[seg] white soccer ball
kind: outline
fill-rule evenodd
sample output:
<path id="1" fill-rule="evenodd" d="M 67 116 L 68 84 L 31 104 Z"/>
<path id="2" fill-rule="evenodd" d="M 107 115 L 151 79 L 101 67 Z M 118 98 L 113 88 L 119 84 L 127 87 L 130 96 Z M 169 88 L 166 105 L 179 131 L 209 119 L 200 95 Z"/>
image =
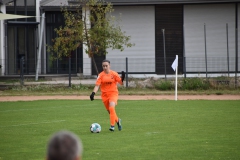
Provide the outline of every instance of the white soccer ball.
<path id="1" fill-rule="evenodd" d="M 91 123 L 90 130 L 92 133 L 100 133 L 101 132 L 101 128 L 100 124 L 96 123 L 93 123 L 92 125 Z"/>

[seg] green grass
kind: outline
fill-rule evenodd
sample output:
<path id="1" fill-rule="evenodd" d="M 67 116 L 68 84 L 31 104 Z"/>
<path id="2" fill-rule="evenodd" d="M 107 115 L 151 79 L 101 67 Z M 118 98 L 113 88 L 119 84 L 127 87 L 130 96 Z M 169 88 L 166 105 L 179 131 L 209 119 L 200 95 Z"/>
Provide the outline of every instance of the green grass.
<path id="1" fill-rule="evenodd" d="M 159 101 L 155 100 L 131 101 L 119 101 L 116 109 L 118 114 L 122 118 L 123 128 L 121 132 L 117 131 L 113 132 L 108 131 L 109 125 L 109 119 L 108 114 L 100 100 L 91 101 L 83 100 L 79 101 L 75 100 L 49 100 L 45 101 L 15 102 L 0 102 L 0 160 L 44 160 L 46 151 L 46 145 L 50 135 L 56 131 L 64 129 L 72 131 L 78 135 L 82 139 L 84 147 L 83 160 L 92 160 L 96 159 L 101 160 L 116 159 L 131 160 L 135 159 L 164 160 L 190 160 L 197 159 L 201 160 L 220 159 L 227 159 L 236 160 L 240 159 L 240 101 L 212 101 L 202 100 L 180 101 Z M 98 134 L 90 133 L 89 128 L 92 122 L 97 122 L 101 124 L 102 128 L 102 132 Z"/>

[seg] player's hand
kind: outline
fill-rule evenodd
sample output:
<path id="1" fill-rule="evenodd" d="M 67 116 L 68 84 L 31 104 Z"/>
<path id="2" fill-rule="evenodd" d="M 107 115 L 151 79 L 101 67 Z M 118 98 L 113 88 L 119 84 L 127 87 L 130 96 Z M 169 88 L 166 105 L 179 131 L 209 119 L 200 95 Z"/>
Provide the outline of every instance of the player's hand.
<path id="1" fill-rule="evenodd" d="M 121 73 L 121 77 L 122 83 L 124 81 L 125 77 L 125 72 L 123 70 Z"/>
<path id="2" fill-rule="evenodd" d="M 91 96 L 90 94 L 90 100 L 93 101 L 94 99 L 95 92 L 92 92 Z"/>

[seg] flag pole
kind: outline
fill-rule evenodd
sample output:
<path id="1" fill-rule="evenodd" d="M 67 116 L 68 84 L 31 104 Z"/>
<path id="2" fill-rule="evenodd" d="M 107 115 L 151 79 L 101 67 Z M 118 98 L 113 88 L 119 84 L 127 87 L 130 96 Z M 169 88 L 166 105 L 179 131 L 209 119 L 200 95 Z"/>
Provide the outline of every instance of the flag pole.
<path id="1" fill-rule="evenodd" d="M 177 84 L 178 70 L 178 65 L 176 67 L 176 69 L 175 74 L 176 72 L 175 79 L 175 101 L 177 101 Z M 178 55 L 176 55 L 176 57 L 177 63 L 178 64 Z"/>

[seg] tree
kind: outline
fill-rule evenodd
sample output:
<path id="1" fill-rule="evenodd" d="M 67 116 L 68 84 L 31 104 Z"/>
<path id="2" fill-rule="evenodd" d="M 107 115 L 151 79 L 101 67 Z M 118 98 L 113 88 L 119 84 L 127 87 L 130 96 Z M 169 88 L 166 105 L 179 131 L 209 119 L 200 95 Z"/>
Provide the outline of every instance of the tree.
<path id="1" fill-rule="evenodd" d="M 54 54 L 56 58 L 66 57 L 70 57 L 72 51 L 76 50 L 78 47 L 82 47 L 82 45 L 86 45 L 85 51 L 88 55 L 93 61 L 96 72 L 99 73 L 94 59 L 94 55 L 108 54 L 107 48 L 116 49 L 123 51 L 125 46 L 127 47 L 131 47 L 135 44 L 129 42 L 130 40 L 130 36 L 126 36 L 119 25 L 120 17 L 116 18 L 110 14 L 114 11 L 112 4 L 108 2 L 101 0 L 77 0 L 77 3 L 69 8 L 65 7 L 62 9 L 64 16 L 65 22 L 65 26 L 55 29 L 57 36 L 53 41 L 53 46 L 49 46 L 49 51 Z"/>

